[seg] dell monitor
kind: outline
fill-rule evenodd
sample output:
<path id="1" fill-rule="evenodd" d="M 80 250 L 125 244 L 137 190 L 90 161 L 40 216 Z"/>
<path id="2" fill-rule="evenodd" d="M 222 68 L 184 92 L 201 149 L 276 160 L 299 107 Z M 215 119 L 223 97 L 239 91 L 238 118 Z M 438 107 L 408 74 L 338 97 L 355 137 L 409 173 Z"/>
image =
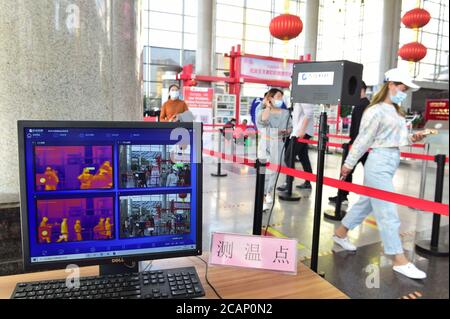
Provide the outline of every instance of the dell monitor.
<path id="1" fill-rule="evenodd" d="M 202 128 L 200 123 L 99 122 L 63 121 L 18 121 L 21 208 L 24 266 L 26 271 L 63 268 L 70 264 L 81 266 L 100 264 L 102 274 L 102 265 L 127 264 L 135 261 L 198 255 L 202 254 Z"/>

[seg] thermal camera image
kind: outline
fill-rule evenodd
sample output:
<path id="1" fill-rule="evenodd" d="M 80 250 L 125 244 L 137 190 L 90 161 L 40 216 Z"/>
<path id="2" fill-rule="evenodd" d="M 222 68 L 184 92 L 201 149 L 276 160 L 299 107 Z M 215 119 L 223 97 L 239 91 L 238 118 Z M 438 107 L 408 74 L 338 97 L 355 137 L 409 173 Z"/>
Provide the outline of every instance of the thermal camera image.
<path id="1" fill-rule="evenodd" d="M 43 244 L 71 242 L 97 240 L 109 240 L 114 238 L 114 228 L 113 197 L 100 197 L 98 198 L 49 199 L 37 201 L 37 220 L 36 222 L 38 238 L 37 239 L 38 243 Z"/>
<path id="2" fill-rule="evenodd" d="M 112 165 L 113 149 L 111 145 L 105 146 L 37 146 L 34 148 L 35 156 L 35 183 L 37 191 L 77 190 L 104 189 L 109 189 L 113 187 L 113 169 Z"/>

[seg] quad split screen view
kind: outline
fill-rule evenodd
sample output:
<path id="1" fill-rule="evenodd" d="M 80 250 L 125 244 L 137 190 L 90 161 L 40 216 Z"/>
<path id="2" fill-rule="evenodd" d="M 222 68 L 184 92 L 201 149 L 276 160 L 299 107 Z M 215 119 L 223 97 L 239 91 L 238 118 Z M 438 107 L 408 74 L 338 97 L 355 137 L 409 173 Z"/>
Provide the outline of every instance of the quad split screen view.
<path id="1" fill-rule="evenodd" d="M 196 172 L 190 142 L 183 147 L 170 139 L 171 129 L 130 129 L 72 128 L 30 128 L 25 131 L 25 149 L 26 165 L 24 175 L 26 179 L 30 261 L 35 263 L 87 258 L 92 258 L 183 250 L 196 247 L 195 213 L 195 190 L 191 186 Z"/>

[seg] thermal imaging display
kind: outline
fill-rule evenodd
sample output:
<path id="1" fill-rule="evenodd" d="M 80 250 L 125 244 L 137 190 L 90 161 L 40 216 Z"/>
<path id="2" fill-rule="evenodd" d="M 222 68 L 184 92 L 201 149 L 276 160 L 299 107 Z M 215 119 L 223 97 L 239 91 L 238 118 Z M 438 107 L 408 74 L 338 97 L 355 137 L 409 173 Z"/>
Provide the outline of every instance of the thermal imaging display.
<path id="1" fill-rule="evenodd" d="M 94 240 L 109 240 L 114 238 L 114 227 L 115 220 L 113 212 L 113 197 L 100 197 L 98 198 L 80 198 L 37 200 L 37 207 L 38 242 L 48 244 L 52 243 L 71 242 Z"/>
<path id="2" fill-rule="evenodd" d="M 113 187 L 112 146 L 36 146 L 34 150 L 35 154 L 36 190 L 41 191 L 71 190 L 76 189 L 105 189 Z"/>
<path id="3" fill-rule="evenodd" d="M 179 144 L 173 139 L 170 128 L 35 128 L 24 130 L 24 160 L 26 186 L 27 218 L 30 262 L 35 263 L 128 255 L 185 249 L 195 249 L 197 236 L 195 211 L 198 204 L 196 185 L 197 168 L 192 150 L 194 129 L 188 131 L 189 143 Z"/>

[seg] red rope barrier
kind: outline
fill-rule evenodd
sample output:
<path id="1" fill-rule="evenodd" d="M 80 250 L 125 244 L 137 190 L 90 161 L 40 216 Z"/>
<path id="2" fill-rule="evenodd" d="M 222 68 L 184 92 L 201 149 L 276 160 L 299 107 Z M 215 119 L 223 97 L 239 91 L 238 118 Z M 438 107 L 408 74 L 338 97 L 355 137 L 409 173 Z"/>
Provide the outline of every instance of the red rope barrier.
<path id="1" fill-rule="evenodd" d="M 431 155 L 420 154 L 416 153 L 411 153 L 401 152 L 400 155 L 401 157 L 406 158 L 417 159 L 421 160 L 434 161 L 435 157 Z M 298 142 L 314 145 L 318 145 L 318 141 L 314 140 L 298 139 Z M 336 143 L 332 143 L 328 142 L 327 145 L 328 146 L 342 148 L 342 144 Z M 449 162 L 449 158 L 447 157 L 446 156 L 446 160 L 447 164 Z"/>
<path id="2" fill-rule="evenodd" d="M 340 139 L 346 139 L 350 140 L 352 138 L 349 136 L 345 135 L 327 134 L 327 137 L 331 138 Z M 413 145 L 408 145 L 415 148 L 425 148 L 425 144 L 411 144 Z M 314 136 L 318 136 L 318 133 L 314 133 Z"/>
<path id="3" fill-rule="evenodd" d="M 390 202 L 404 206 L 411 207 L 428 212 L 439 214 L 445 216 L 449 216 L 449 205 L 444 204 L 417 198 L 411 196 L 395 193 L 361 185 L 351 183 L 327 177 L 324 177 L 324 185 L 352 192 L 357 194 Z M 314 174 L 282 166 L 275 164 L 268 163 L 267 168 L 273 171 L 278 171 L 280 168 L 280 172 L 284 174 L 313 182 L 316 182 L 316 175 Z M 245 158 L 213 151 L 213 150 L 204 149 L 203 153 L 207 155 L 217 157 L 237 163 L 246 165 L 252 167 L 254 166 L 254 161 Z"/>
<path id="4" fill-rule="evenodd" d="M 434 162 L 435 157 L 433 155 L 429 155 L 414 153 L 401 152 L 400 155 L 401 157 L 406 158 L 421 160 L 432 161 Z M 298 142 L 304 143 L 312 145 L 318 145 L 318 141 L 317 140 L 313 140 L 301 139 L 299 137 Z M 343 148 L 341 143 L 328 142 L 325 144 L 329 147 Z M 247 131 L 240 133 L 243 135 L 255 135 L 259 132 L 257 131 Z M 204 130 L 204 133 L 216 133 L 220 132 L 220 130 Z M 425 147 L 424 144 L 413 144 L 413 146 L 416 145 L 419 147 Z M 231 130 L 225 130 L 226 133 L 230 132 L 232 133 L 236 131 Z M 450 162 L 449 161 L 449 157 L 446 157 L 446 163 Z"/>

